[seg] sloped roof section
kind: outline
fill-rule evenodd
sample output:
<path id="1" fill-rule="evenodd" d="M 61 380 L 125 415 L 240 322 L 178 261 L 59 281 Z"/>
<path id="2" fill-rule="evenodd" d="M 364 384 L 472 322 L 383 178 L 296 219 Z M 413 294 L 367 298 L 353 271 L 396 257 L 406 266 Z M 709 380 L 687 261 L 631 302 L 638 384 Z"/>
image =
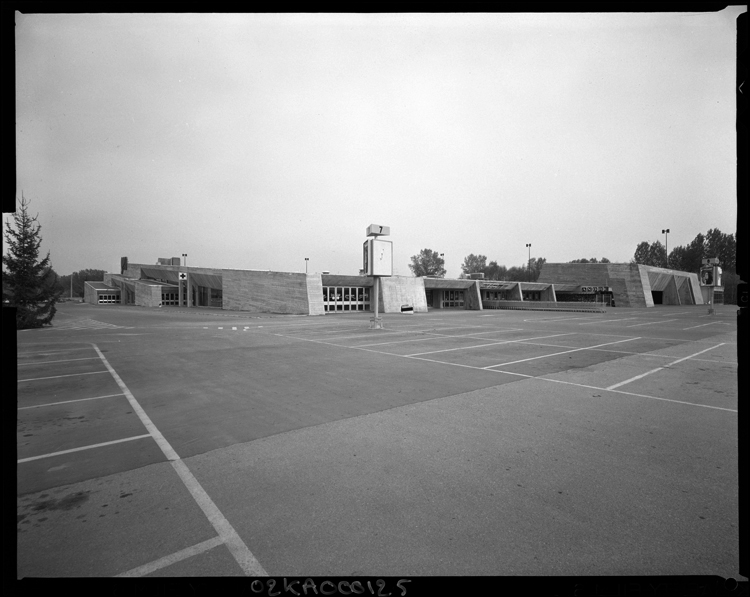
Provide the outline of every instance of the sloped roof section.
<path id="1" fill-rule="evenodd" d="M 423 277 L 425 289 L 466 289 L 471 287 L 477 281 L 468 279 L 451 279 L 435 278 Z"/>

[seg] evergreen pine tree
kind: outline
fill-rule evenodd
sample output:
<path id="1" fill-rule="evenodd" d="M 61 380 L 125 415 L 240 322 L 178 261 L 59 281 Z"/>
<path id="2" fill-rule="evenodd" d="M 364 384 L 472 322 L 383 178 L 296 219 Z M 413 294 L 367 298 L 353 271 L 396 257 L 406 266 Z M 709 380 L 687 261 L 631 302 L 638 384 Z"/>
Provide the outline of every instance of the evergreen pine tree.
<path id="1" fill-rule="evenodd" d="M 37 223 L 38 216 L 32 218 L 28 213 L 29 201 L 22 196 L 17 211 L 13 214 L 14 226 L 7 219 L 5 234 L 7 246 L 7 254 L 3 256 L 3 304 L 17 308 L 16 319 L 17 329 L 37 328 L 50 323 L 56 312 L 55 303 L 59 300 L 61 293 L 54 280 L 55 274 L 49 265 L 50 259 L 49 251 L 44 259 L 39 260 L 39 250 L 42 240 L 40 235 L 41 225 Z"/>

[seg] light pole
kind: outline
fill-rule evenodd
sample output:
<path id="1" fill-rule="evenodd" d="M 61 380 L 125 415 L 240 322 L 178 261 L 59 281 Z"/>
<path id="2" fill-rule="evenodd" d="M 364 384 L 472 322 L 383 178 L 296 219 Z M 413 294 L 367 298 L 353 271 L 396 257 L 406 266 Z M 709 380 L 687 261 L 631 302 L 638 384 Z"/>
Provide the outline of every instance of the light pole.
<path id="1" fill-rule="evenodd" d="M 183 307 L 183 296 L 184 298 L 184 302 L 190 307 L 190 302 L 188 297 L 189 291 L 189 285 L 190 284 L 186 283 L 183 290 L 183 281 L 179 279 L 179 286 L 178 301 L 180 306 Z M 187 268 L 187 254 L 182 252 L 182 256 L 184 260 L 184 267 Z M 184 289 L 184 294 L 182 293 Z"/>
<path id="2" fill-rule="evenodd" d="M 668 233 L 671 231 L 668 229 L 662 229 L 662 234 L 665 234 L 665 249 L 666 255 L 665 259 L 667 267 L 668 268 L 669 267 L 668 254 Z"/>
<path id="3" fill-rule="evenodd" d="M 440 253 L 439 255 L 440 257 L 443 261 L 444 264 L 444 253 Z"/>
<path id="4" fill-rule="evenodd" d="M 305 257 L 305 261 L 306 275 L 308 272 L 308 266 L 309 258 Z"/>
<path id="5" fill-rule="evenodd" d="M 531 244 L 529 243 L 525 245 L 529 250 L 529 256 L 527 264 L 527 272 L 529 277 L 529 281 L 531 281 L 530 278 L 531 278 L 530 269 L 530 252 Z"/>

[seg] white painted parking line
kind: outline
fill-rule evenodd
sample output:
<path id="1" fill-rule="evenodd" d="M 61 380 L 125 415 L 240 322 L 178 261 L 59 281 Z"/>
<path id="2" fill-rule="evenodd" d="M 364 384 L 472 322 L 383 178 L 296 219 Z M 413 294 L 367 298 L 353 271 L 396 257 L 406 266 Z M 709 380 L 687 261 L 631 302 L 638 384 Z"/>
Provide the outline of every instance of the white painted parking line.
<path id="1" fill-rule="evenodd" d="M 200 484 L 166 439 L 156 427 L 95 343 L 92 345 L 140 419 L 160 448 L 190 493 L 231 553 L 245 574 L 249 576 L 269 576 L 249 549 Z"/>
<path id="2" fill-rule="evenodd" d="M 78 347 L 76 348 L 69 348 L 57 350 L 28 351 L 28 352 L 17 353 L 17 357 L 40 354 L 51 354 L 64 353 L 75 350 L 91 350 L 90 347 Z"/>
<path id="3" fill-rule="evenodd" d="M 591 351 L 619 354 L 649 358 L 657 358 L 661 359 L 668 358 L 675 359 L 680 358 L 675 355 L 670 355 L 647 353 L 633 351 L 629 351 L 605 349 L 600 349 L 590 348 Z M 729 365 L 736 366 L 739 364 L 735 361 L 728 361 L 712 359 L 705 359 L 695 358 L 694 361 L 706 362 Z M 525 344 L 540 346 L 558 348 L 568 348 L 572 349 L 578 347 L 555 344 L 556 345 L 534 342 L 521 342 Z"/>
<path id="4" fill-rule="evenodd" d="M 664 323 L 672 321 L 676 321 L 676 319 L 669 319 L 671 320 L 651 321 L 643 323 L 626 326 L 624 327 L 637 327 L 645 325 L 650 325 L 660 323 Z"/>
<path id="5" fill-rule="evenodd" d="M 709 323 L 697 325 L 698 326 L 692 326 L 687 328 L 683 328 L 683 332 L 685 330 L 694 329 L 699 327 L 703 327 L 705 326 L 718 324 L 729 325 L 724 322 L 709 322 Z"/>
<path id="6" fill-rule="evenodd" d="M 611 322 L 616 322 L 636 319 L 640 319 L 637 317 L 632 317 L 628 318 L 619 318 L 610 320 L 606 320 L 592 321 L 579 324 L 577 325 L 588 325 L 600 323 Z"/>
<path id="7" fill-rule="evenodd" d="M 572 335 L 572 333 L 562 333 L 560 334 L 549 335 L 540 337 L 521 339 L 507 340 L 465 347 L 456 347 L 447 349 L 404 355 L 410 357 L 447 352 L 452 351 L 472 349 L 511 343 L 522 342 L 526 340 L 532 340 L 563 336 L 568 335 Z"/>
<path id="8" fill-rule="evenodd" d="M 18 366 L 35 365 L 49 364 L 56 363 L 68 362 L 86 360 L 98 359 L 98 357 L 82 357 L 84 358 L 68 359 L 59 360 L 51 361 L 38 361 L 27 363 L 18 363 Z"/>
<path id="9" fill-rule="evenodd" d="M 17 463 L 23 463 L 35 460 L 52 457 L 64 454 L 87 450 L 119 443 L 127 442 L 149 437 L 151 437 L 149 433 L 143 435 L 135 436 L 112 441 L 95 444 L 61 451 L 27 458 L 19 459 Z"/>
<path id="10" fill-rule="evenodd" d="M 420 332 L 428 335 L 426 337 L 414 338 L 406 340 L 401 340 L 389 342 L 384 342 L 360 345 L 356 345 L 356 347 L 363 347 L 387 345 L 422 341 L 457 338 L 474 338 L 482 334 L 497 333 L 515 331 L 524 331 L 521 329 L 498 329 L 485 332 L 478 332 L 471 334 L 461 334 L 453 335 L 441 334 L 434 332 Z"/>
<path id="11" fill-rule="evenodd" d="M 118 575 L 115 577 L 141 577 L 180 561 L 198 555 L 224 543 L 221 537 L 215 537 L 202 542 L 164 557 L 147 564 L 138 567 Z"/>
<path id="12" fill-rule="evenodd" d="M 493 369 L 458 363 L 443 361 L 416 356 L 399 355 L 399 354 L 359 347 L 354 347 L 325 342 L 325 341 L 275 334 L 279 336 L 297 340 L 323 344 L 348 350 L 352 349 L 400 358 L 407 358 L 432 363 L 443 366 L 459 367 L 479 371 L 485 371 L 489 373 L 510 375 L 530 379 L 534 379 L 552 383 L 558 383 L 575 386 L 598 391 L 608 391 L 614 393 L 692 406 L 737 413 L 738 410 L 708 405 L 640 394 L 614 389 L 605 388 L 549 378 Z"/>
<path id="13" fill-rule="evenodd" d="M 115 394 L 86 398 L 56 402 L 30 406 L 22 407 L 18 407 L 17 410 L 22 410 L 52 406 L 58 405 L 99 399 L 112 397 L 123 396 L 124 394 L 121 393 Z"/>
<path id="14" fill-rule="evenodd" d="M 641 338 L 631 338 L 628 339 L 587 347 L 578 348 L 561 352 L 554 353 L 532 357 L 485 367 L 483 369 L 491 369 L 491 368 L 503 366 L 545 358 L 586 350 L 589 350 L 605 346 L 636 340 Z"/>
<path id="15" fill-rule="evenodd" d="M 524 322 L 551 322 L 571 320 L 586 319 L 590 319 L 590 317 L 577 316 L 575 317 L 564 317 L 554 318 L 532 319 L 524 319 Z"/>
<path id="16" fill-rule="evenodd" d="M 93 372 L 88 372 L 69 374 L 54 376 L 35 378 L 26 379 L 18 380 L 18 383 L 50 379 L 62 378 L 65 377 L 85 375 L 90 375 L 94 374 L 107 373 L 107 371 L 97 371 Z"/>
<path id="17" fill-rule="evenodd" d="M 613 385 L 606 388 L 608 390 L 612 390 L 642 378 L 666 368 L 668 368 L 676 364 L 719 347 L 725 343 L 721 343 L 693 354 L 679 359 L 663 366 L 633 377 Z"/>
<path id="18" fill-rule="evenodd" d="M 711 409 L 737 413 L 737 409 L 732 409 L 710 405 L 689 402 L 666 398 L 640 394 L 619 390 L 612 390 L 608 388 L 602 388 L 580 384 L 573 382 L 542 377 L 534 377 L 534 379 L 576 386 L 599 391 L 609 391 L 615 393 L 644 398 L 653 400 L 669 402 L 699 407 Z"/>

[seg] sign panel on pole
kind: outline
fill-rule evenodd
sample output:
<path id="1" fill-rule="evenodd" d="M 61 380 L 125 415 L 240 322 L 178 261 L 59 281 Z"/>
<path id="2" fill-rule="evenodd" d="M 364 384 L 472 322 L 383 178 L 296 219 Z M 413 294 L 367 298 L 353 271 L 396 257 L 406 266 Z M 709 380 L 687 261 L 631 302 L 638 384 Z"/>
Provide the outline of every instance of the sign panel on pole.
<path id="1" fill-rule="evenodd" d="M 393 265 L 393 256 L 392 241 L 388 241 L 376 239 L 368 239 L 363 246 L 363 270 L 365 275 L 372 276 L 392 276 Z"/>
<path id="2" fill-rule="evenodd" d="M 373 276 L 392 276 L 392 269 L 393 257 L 392 242 L 378 239 L 372 239 L 372 258 L 371 256 Z"/>
<path id="3" fill-rule="evenodd" d="M 714 266 L 705 266 L 701 268 L 701 275 L 700 279 L 701 285 L 706 286 L 714 286 Z"/>
<path id="4" fill-rule="evenodd" d="M 390 226 L 383 226 L 372 224 L 367 228 L 366 236 L 385 236 L 390 235 Z"/>

